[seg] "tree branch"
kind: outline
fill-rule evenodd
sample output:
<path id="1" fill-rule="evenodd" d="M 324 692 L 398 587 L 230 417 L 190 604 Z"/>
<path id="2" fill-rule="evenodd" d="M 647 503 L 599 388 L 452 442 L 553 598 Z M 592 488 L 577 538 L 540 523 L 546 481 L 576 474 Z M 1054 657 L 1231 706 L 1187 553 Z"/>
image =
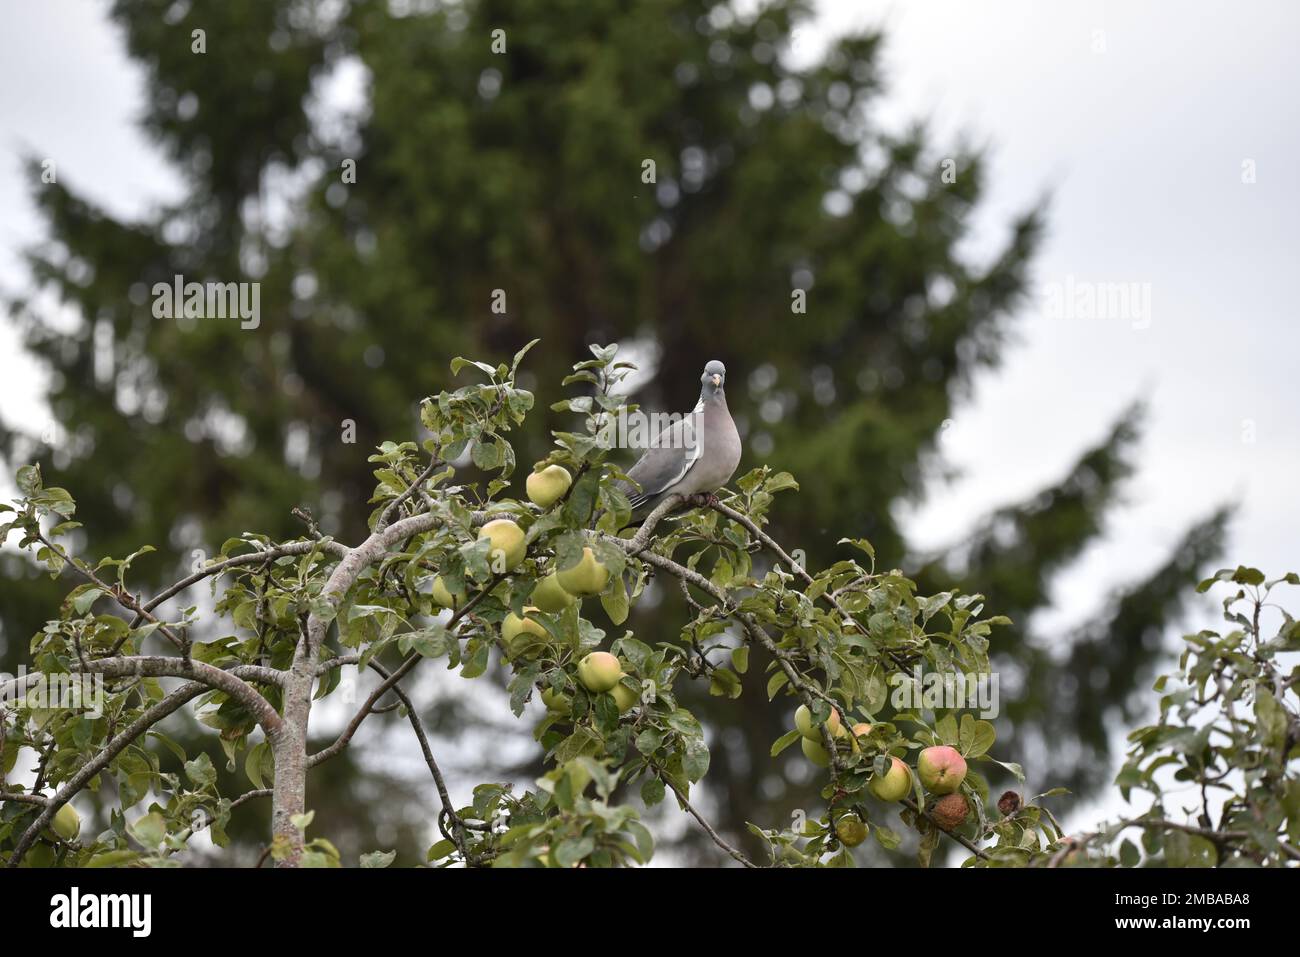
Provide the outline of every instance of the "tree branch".
<path id="1" fill-rule="evenodd" d="M 436 454 L 431 459 L 428 465 L 407 488 L 386 506 L 376 522 L 375 531 L 380 533 L 387 527 L 394 512 L 400 508 L 402 504 L 418 491 L 423 491 L 423 484 L 443 462 Z"/>
<path id="2" fill-rule="evenodd" d="M 755 864 L 736 848 L 726 842 L 716 831 L 704 816 L 695 809 L 673 780 L 663 773 L 657 765 L 650 764 L 657 776 L 673 791 L 681 805 L 701 826 L 714 843 L 731 857 L 747 868 L 758 869 L 758 865 Z"/>
<path id="3" fill-rule="evenodd" d="M 170 598 L 199 582 L 232 567 L 274 560 L 281 557 L 306 554 L 316 549 L 331 553 L 343 559 L 351 549 L 341 543 L 333 541 L 300 541 L 282 544 L 268 549 L 235 556 L 207 565 L 183 579 L 169 586 L 141 606 L 141 611 L 131 623 L 132 628 L 138 627 L 144 619 L 144 614 L 151 611 Z"/>
<path id="4" fill-rule="evenodd" d="M 406 707 L 408 719 L 417 738 L 427 765 L 433 777 L 444 812 L 452 823 L 452 835 L 446 835 L 455 843 L 467 867 L 471 864 L 464 834 L 464 825 L 456 811 L 438 765 L 432 753 L 425 730 L 412 701 L 401 687 L 399 682 L 393 682 L 391 689 Z M 386 679 L 391 677 L 388 671 L 372 659 L 368 665 Z"/>
<path id="5" fill-rule="evenodd" d="M 115 736 L 47 801 L 44 808 L 20 838 L 5 867 L 16 868 L 44 828 L 48 826 L 59 809 L 74 795 L 84 787 L 122 751 L 133 741 L 155 724 L 171 714 L 195 697 L 209 690 L 209 684 L 195 681 L 183 686 L 149 708 L 125 729 Z"/>
<path id="6" fill-rule="evenodd" d="M 814 579 L 806 569 L 800 565 L 769 535 L 760 528 L 754 521 L 744 514 L 719 501 L 712 501 L 709 506 L 726 517 L 742 526 L 781 561 L 789 567 L 794 575 L 802 580 L 806 586 L 813 584 Z M 830 604 L 843 618 L 865 636 L 869 633 L 854 617 L 843 608 L 834 594 L 824 590 L 820 596 Z M 901 668 L 906 669 L 909 663 L 891 649 L 886 649 L 886 653 Z"/>

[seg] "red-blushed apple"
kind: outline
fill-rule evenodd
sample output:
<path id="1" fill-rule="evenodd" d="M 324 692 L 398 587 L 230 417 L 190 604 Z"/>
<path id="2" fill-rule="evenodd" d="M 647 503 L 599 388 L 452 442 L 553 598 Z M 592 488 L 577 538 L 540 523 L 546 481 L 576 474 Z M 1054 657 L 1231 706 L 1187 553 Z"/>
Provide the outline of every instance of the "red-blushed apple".
<path id="1" fill-rule="evenodd" d="M 489 556 L 489 564 L 494 572 L 508 571 L 518 565 L 526 555 L 526 545 L 524 533 L 520 526 L 510 519 L 495 519 L 483 525 L 478 534 L 479 539 L 488 539 L 491 543 L 491 550 Z"/>
<path id="2" fill-rule="evenodd" d="M 612 690 L 619 682 L 623 674 L 621 666 L 617 658 L 608 652 L 598 651 L 587 654 L 578 664 L 578 678 L 587 690 L 593 693 L 600 693 Z"/>
<path id="3" fill-rule="evenodd" d="M 967 773 L 967 765 L 961 754 L 954 747 L 943 745 L 924 749 L 919 756 L 917 768 L 920 779 L 928 790 L 936 794 L 951 794 L 959 788 Z"/>
<path id="4" fill-rule="evenodd" d="M 931 817 L 939 827 L 946 831 L 950 831 L 959 826 L 966 820 L 969 810 L 968 804 L 963 794 L 951 793 L 943 796 L 936 801 L 930 812 Z"/>
<path id="5" fill-rule="evenodd" d="M 876 797 L 885 801 L 896 801 L 900 800 L 909 794 L 912 786 L 910 769 L 899 757 L 891 757 L 891 767 L 883 776 L 879 775 L 874 776 L 870 782 L 869 788 Z"/>
<path id="6" fill-rule="evenodd" d="M 855 847 L 861 844 L 868 835 L 868 827 L 856 814 L 845 814 L 837 821 L 835 829 L 840 842 L 849 847 Z"/>
<path id="7" fill-rule="evenodd" d="M 609 577 L 608 569 L 596 559 L 591 547 L 584 547 L 582 557 L 576 565 L 567 569 L 559 569 L 556 573 L 559 584 L 572 595 L 580 597 L 588 597 L 600 594 L 604 589 Z"/>
<path id="8" fill-rule="evenodd" d="M 859 738 L 864 738 L 869 735 L 872 727 L 869 723 L 859 722 L 853 726 L 851 730 L 850 741 L 851 750 L 855 753 L 860 752 Z"/>
<path id="9" fill-rule="evenodd" d="M 561 498 L 571 485 L 572 477 L 566 469 L 559 465 L 554 464 L 538 471 L 531 472 L 526 481 L 526 490 L 529 500 L 545 509 Z"/>

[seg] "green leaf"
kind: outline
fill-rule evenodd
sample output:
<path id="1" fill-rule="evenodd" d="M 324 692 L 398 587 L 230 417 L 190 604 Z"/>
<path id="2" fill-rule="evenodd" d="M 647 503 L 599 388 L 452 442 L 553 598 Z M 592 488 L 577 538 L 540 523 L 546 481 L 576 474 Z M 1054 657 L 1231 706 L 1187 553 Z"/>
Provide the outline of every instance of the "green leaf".
<path id="1" fill-rule="evenodd" d="M 1286 712 L 1268 688 L 1260 687 L 1256 690 L 1255 715 L 1259 726 L 1260 736 L 1266 746 L 1272 748 L 1282 747 L 1286 740 L 1288 721 Z"/>
<path id="2" fill-rule="evenodd" d="M 896 850 L 901 844 L 902 838 L 898 833 L 889 828 L 882 825 L 878 825 L 873 830 L 876 841 L 883 847 L 888 850 Z"/>
<path id="3" fill-rule="evenodd" d="M 131 837 L 148 849 L 154 850 L 161 844 L 166 835 L 167 830 L 166 821 L 162 814 L 155 811 L 145 815 L 134 822 L 127 825 L 127 830 Z"/>
<path id="4" fill-rule="evenodd" d="M 611 589 L 599 597 L 602 607 L 615 625 L 621 625 L 626 621 L 629 611 L 629 601 L 623 576 L 619 575 L 613 580 Z"/>
<path id="5" fill-rule="evenodd" d="M 267 786 L 266 781 L 273 779 L 273 752 L 269 742 L 263 741 L 249 749 L 244 766 L 246 775 L 256 788 L 261 789 Z"/>
<path id="6" fill-rule="evenodd" d="M 20 466 L 16 474 L 16 479 L 19 490 L 25 496 L 32 497 L 41 487 L 41 478 L 39 465 Z"/>
<path id="7" fill-rule="evenodd" d="M 689 780 L 694 783 L 702 779 L 707 772 L 710 761 L 709 751 L 702 738 L 691 738 L 687 740 L 685 753 L 682 760 L 682 766 Z"/>
<path id="8" fill-rule="evenodd" d="M 962 717 L 960 734 L 959 749 L 964 756 L 968 758 L 978 757 L 986 753 L 996 741 L 996 734 L 994 726 L 986 721 L 973 719 L 971 715 L 967 714 Z"/>
<path id="9" fill-rule="evenodd" d="M 360 866 L 364 869 L 379 869 L 386 868 L 392 863 L 396 856 L 395 850 L 393 851 L 376 851 L 361 855 L 360 860 Z"/>
<path id="10" fill-rule="evenodd" d="M 489 644 L 481 641 L 466 662 L 461 672 L 461 677 L 471 679 L 479 677 L 486 671 L 489 660 Z"/>
<path id="11" fill-rule="evenodd" d="M 1141 859 L 1140 853 L 1136 846 L 1130 841 L 1126 839 L 1121 843 L 1119 854 L 1121 866 L 1129 868 L 1136 867 L 1139 863 Z"/>
<path id="12" fill-rule="evenodd" d="M 91 868 L 113 868 L 135 862 L 140 856 L 138 852 L 130 850 L 113 850 L 96 854 L 87 862 L 86 867 Z"/>
<path id="13" fill-rule="evenodd" d="M 201 753 L 183 765 L 187 777 L 197 789 L 204 790 L 214 786 L 216 781 L 216 771 L 209 756 L 205 753 Z"/>
<path id="14" fill-rule="evenodd" d="M 750 650 L 748 645 L 742 645 L 732 650 L 731 655 L 732 665 L 736 672 L 743 674 L 747 673 L 749 665 L 749 652 Z"/>
<path id="15" fill-rule="evenodd" d="M 87 584 L 78 587 L 69 597 L 73 611 L 78 615 L 84 615 L 96 601 L 108 593 L 103 589 L 95 585 Z"/>
<path id="16" fill-rule="evenodd" d="M 436 860 L 440 860 L 448 856 L 456 850 L 456 846 L 452 840 L 442 840 L 432 845 L 428 850 L 426 857 L 426 862 L 431 862 Z"/>
<path id="17" fill-rule="evenodd" d="M 770 756 L 775 758 L 788 747 L 801 737 L 801 733 L 796 729 L 786 733 L 777 739 L 772 745 L 770 751 Z"/>
<path id="18" fill-rule="evenodd" d="M 594 851 L 595 845 L 594 839 L 590 837 L 572 838 L 561 841 L 554 849 L 553 856 L 556 863 L 562 867 L 569 868 L 580 862 Z"/>
<path id="19" fill-rule="evenodd" d="M 734 699 L 740 696 L 743 689 L 740 679 L 734 672 L 724 668 L 716 668 L 711 672 L 709 691 L 710 695 Z"/>
<path id="20" fill-rule="evenodd" d="M 958 745 L 960 738 L 957 720 L 953 715 L 949 714 L 938 721 L 935 727 L 936 733 L 943 744 L 952 745 Z"/>
<path id="21" fill-rule="evenodd" d="M 788 489 L 799 490 L 799 484 L 790 473 L 783 471 L 775 474 L 768 478 L 764 484 L 765 491 L 772 493 Z"/>

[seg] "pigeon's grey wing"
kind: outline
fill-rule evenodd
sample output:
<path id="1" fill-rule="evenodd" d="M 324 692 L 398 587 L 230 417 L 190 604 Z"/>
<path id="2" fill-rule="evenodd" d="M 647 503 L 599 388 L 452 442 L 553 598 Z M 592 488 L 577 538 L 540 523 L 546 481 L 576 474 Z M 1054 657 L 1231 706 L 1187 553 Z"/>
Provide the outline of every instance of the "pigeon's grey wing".
<path id="1" fill-rule="evenodd" d="M 680 482 L 699 458 L 702 450 L 702 443 L 691 441 L 688 448 L 685 439 L 686 418 L 676 422 L 656 436 L 651 445 L 626 474 L 640 486 L 640 490 L 633 489 L 629 491 L 629 501 L 633 510 Z"/>

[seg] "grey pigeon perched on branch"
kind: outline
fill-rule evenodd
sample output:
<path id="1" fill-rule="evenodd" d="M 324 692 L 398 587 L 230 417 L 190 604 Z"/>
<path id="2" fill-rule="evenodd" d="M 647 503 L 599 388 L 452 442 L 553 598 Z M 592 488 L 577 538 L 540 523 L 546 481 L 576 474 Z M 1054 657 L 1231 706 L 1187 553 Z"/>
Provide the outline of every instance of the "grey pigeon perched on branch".
<path id="1" fill-rule="evenodd" d="M 722 362 L 714 360 L 708 362 L 701 377 L 702 386 L 699 401 L 694 410 L 658 433 L 650 442 L 648 448 L 627 473 L 640 487 L 623 485 L 633 509 L 634 520 L 642 518 L 668 496 L 674 494 L 685 496 L 712 495 L 730 479 L 739 464 L 742 451 L 739 434 L 728 409 L 724 390 L 726 370 Z"/>

